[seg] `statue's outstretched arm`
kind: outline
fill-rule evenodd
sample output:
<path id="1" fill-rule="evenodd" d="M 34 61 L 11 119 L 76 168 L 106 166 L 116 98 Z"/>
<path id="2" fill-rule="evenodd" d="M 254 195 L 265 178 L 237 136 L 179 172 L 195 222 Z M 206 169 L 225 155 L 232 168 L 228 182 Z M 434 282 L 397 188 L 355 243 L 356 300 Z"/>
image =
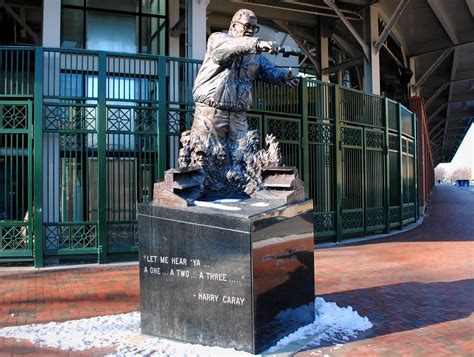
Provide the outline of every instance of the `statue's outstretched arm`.
<path id="1" fill-rule="evenodd" d="M 265 57 L 261 56 L 260 61 L 258 75 L 258 79 L 277 85 L 282 85 L 287 83 L 287 79 L 288 73 L 274 67 Z"/>

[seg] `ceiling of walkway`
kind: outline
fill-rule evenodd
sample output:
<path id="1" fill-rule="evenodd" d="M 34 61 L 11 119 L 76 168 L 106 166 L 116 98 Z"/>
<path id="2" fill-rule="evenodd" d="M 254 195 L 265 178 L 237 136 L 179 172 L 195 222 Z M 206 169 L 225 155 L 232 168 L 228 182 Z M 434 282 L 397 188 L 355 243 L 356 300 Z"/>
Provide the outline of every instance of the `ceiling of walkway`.
<path id="1" fill-rule="evenodd" d="M 209 0 L 207 25 L 211 30 L 228 28 L 231 17 L 236 10 L 244 7 L 254 10 L 259 18 L 259 22 L 280 31 L 289 33 L 307 51 L 303 61 L 313 67 L 319 63 L 318 51 L 320 34 L 330 37 L 330 46 L 341 53 L 341 58 L 330 58 L 329 73 L 334 76 L 338 63 L 355 78 L 355 86 L 362 87 L 362 62 L 364 52 L 356 37 L 363 37 L 363 19 L 370 5 L 378 7 L 380 34 L 390 24 L 392 16 L 400 12 L 388 38 L 383 42 L 380 51 L 381 77 L 383 94 L 403 102 L 406 89 L 401 74 L 411 61 L 414 65 L 414 87 L 419 95 L 424 98 L 429 119 L 429 134 L 431 139 L 434 164 L 451 161 L 473 120 L 474 114 L 474 0 Z M 0 43 L 10 37 L 16 39 L 15 44 L 39 44 L 41 36 L 41 0 L 0 0 L 0 26 L 3 30 Z M 341 19 L 341 13 L 346 17 L 353 28 L 352 33 Z M 333 2 L 339 10 L 339 14 L 330 6 Z"/>
<path id="2" fill-rule="evenodd" d="M 388 95 L 400 100 L 396 93 L 389 94 L 389 86 L 398 87 L 402 85 L 400 73 L 414 61 L 414 80 L 411 84 L 424 99 L 429 120 L 429 133 L 431 140 L 434 165 L 451 161 L 470 126 L 474 117 L 474 0 L 340 0 L 335 3 L 359 35 L 363 37 L 363 17 L 369 5 L 376 5 L 379 11 L 379 28 L 380 34 L 389 23 L 393 15 L 399 12 L 397 8 L 400 3 L 406 3 L 390 32 L 389 37 L 383 42 L 380 53 L 381 77 L 386 86 L 381 89 Z M 331 44 L 344 52 L 345 62 L 352 60 L 360 72 L 364 52 L 355 37 L 332 8 L 327 3 L 333 0 L 288 0 L 284 1 L 264 0 L 225 0 L 211 0 L 208 9 L 208 26 L 216 28 L 226 28 L 233 13 L 240 8 L 248 8 L 256 12 L 259 22 L 280 31 L 289 32 L 292 37 L 296 37 L 316 62 L 319 33 L 331 37 Z M 330 64 L 335 64 L 334 59 Z"/>

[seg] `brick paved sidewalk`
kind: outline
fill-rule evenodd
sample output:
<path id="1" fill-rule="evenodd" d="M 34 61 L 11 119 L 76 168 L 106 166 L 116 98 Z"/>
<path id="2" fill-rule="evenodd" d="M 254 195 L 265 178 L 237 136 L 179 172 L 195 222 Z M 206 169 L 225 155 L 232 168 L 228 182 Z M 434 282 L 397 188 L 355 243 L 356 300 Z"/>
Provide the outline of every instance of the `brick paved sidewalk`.
<path id="1" fill-rule="evenodd" d="M 447 185 L 437 185 L 434 191 L 432 202 L 422 225 L 410 231 L 391 237 L 378 239 L 368 242 L 317 250 L 315 262 L 316 270 L 316 293 L 327 301 L 335 302 L 340 306 L 352 306 L 362 316 L 367 316 L 375 326 L 355 341 L 341 346 L 329 346 L 300 353 L 297 356 L 387 356 L 474 356 L 474 319 L 472 314 L 474 306 L 474 192 Z"/>
<path id="2" fill-rule="evenodd" d="M 472 315 L 474 290 L 473 277 L 474 194 L 467 190 L 445 185 L 435 187 L 433 203 L 423 224 L 415 229 L 398 235 L 366 242 L 316 250 L 316 291 L 318 295 L 343 307 L 351 306 L 363 316 L 368 316 L 375 327 L 344 346 L 330 345 L 298 353 L 298 356 L 443 356 L 451 355 L 464 356 L 473 355 L 474 319 Z M 0 327 L 54 321 L 59 321 L 134 311 L 139 308 L 138 268 L 136 264 L 66 269 L 0 269 Z M 72 353 L 35 346 L 27 342 L 0 338 L 0 356 L 20 355 L 63 356 L 100 356 L 112 350 L 90 350 L 84 353 Z"/>

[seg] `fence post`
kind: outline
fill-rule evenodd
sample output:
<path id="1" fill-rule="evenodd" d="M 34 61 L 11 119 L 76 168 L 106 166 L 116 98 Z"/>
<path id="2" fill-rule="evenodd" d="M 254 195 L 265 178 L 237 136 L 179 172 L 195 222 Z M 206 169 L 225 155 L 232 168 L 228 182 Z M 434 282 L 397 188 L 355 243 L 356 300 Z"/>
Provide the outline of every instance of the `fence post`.
<path id="1" fill-rule="evenodd" d="M 412 119 L 414 142 L 414 171 L 415 199 L 415 221 L 417 221 L 419 217 L 419 199 L 418 174 L 418 149 L 417 151 L 418 143 L 418 122 L 417 117 L 415 113 L 412 113 Z"/>
<path id="2" fill-rule="evenodd" d="M 404 185 L 403 162 L 403 146 L 402 131 L 401 108 L 401 104 L 397 102 L 397 115 L 398 129 L 399 151 L 399 168 L 400 178 L 399 176 L 400 182 L 400 206 L 399 210 L 400 230 L 403 229 L 403 205 L 404 201 L 403 197 L 404 193 Z"/>
<path id="3" fill-rule="evenodd" d="M 102 264 L 107 262 L 108 245 L 107 238 L 107 219 L 106 202 L 107 198 L 106 193 L 107 179 L 106 175 L 107 171 L 106 150 L 106 142 L 107 136 L 106 132 L 107 128 L 106 88 L 106 75 L 107 57 L 106 52 L 100 51 L 98 55 L 98 116 L 97 120 L 98 150 L 98 235 L 98 263 Z"/>
<path id="4" fill-rule="evenodd" d="M 384 198 L 385 214 L 385 220 L 386 226 L 384 232 L 388 234 L 391 230 L 390 223 L 390 161 L 389 138 L 389 120 L 388 103 L 388 99 L 384 97 L 384 133 L 385 137 L 384 152 L 385 166 L 384 164 L 385 186 Z"/>
<path id="5" fill-rule="evenodd" d="M 43 222 L 43 99 L 44 89 L 43 85 L 44 61 L 44 52 L 42 47 L 36 47 L 35 52 L 34 97 L 34 127 L 33 131 L 34 153 L 33 157 L 34 163 L 34 185 L 33 189 L 34 199 L 34 213 L 33 217 L 34 223 L 34 265 L 37 269 L 44 266 L 44 245 Z M 31 179 L 31 174 L 28 178 Z"/>
<path id="6" fill-rule="evenodd" d="M 168 124 L 167 115 L 167 92 L 166 69 L 166 58 L 163 56 L 159 56 L 158 61 L 158 101 L 159 99 L 158 108 L 158 121 L 157 126 L 158 138 L 158 150 L 157 177 L 159 180 L 163 179 L 166 168 L 167 156 L 167 128 Z"/>
<path id="7" fill-rule="evenodd" d="M 335 186 L 335 205 L 336 211 L 335 215 L 336 231 L 336 241 L 341 242 L 342 222 L 342 152 L 341 129 L 341 90 L 338 85 L 334 85 L 333 90 L 333 102 L 334 124 L 335 136 L 334 134 L 335 142 Z"/>
<path id="8" fill-rule="evenodd" d="M 307 198 L 309 197 L 310 185 L 310 179 L 309 146 L 308 133 L 309 129 L 308 118 L 308 94 L 307 83 L 308 83 L 306 78 L 302 78 L 298 88 L 299 92 L 300 113 L 302 120 L 302 136 L 301 141 L 303 154 L 302 157 L 302 166 L 305 196 Z"/>

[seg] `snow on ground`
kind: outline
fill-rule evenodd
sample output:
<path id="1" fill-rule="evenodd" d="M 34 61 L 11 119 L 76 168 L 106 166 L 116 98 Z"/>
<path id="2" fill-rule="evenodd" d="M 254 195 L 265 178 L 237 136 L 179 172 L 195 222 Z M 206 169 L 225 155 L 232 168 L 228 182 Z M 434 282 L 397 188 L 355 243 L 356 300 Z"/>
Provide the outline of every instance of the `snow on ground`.
<path id="1" fill-rule="evenodd" d="M 0 337 L 26 339 L 37 345 L 73 351 L 80 351 L 92 348 L 116 347 L 116 351 L 112 356 L 206 356 L 253 356 L 247 353 L 229 349 L 184 343 L 140 334 L 140 312 L 132 312 L 125 314 L 103 316 L 85 319 L 68 321 L 60 323 L 53 322 L 46 324 L 41 324 L 7 327 L 0 329 Z M 366 317 L 362 317 L 350 307 L 340 308 L 335 303 L 327 302 L 321 298 L 315 298 L 315 306 L 316 316 L 314 322 L 299 329 L 293 333 L 283 338 L 267 351 L 273 353 L 295 351 L 306 346 L 317 347 L 323 341 L 336 343 L 345 342 L 354 337 L 360 332 L 371 328 L 372 324 Z M 304 313 L 304 308 L 286 311 L 282 314 Z"/>

